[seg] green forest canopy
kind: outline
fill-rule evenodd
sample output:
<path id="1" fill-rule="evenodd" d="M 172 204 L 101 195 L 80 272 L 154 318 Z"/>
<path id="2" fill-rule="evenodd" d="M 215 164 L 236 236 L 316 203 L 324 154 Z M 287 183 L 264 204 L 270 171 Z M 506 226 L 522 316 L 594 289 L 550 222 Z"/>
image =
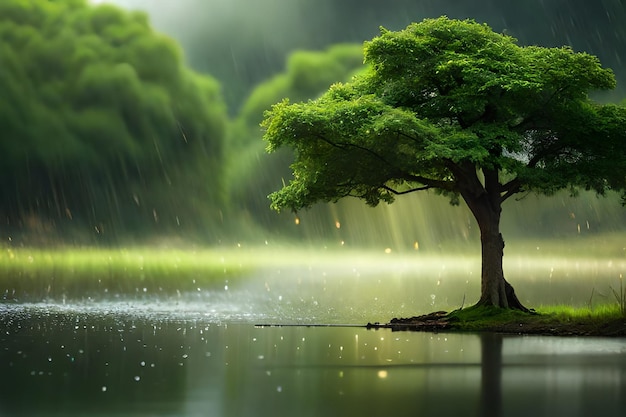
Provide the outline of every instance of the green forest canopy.
<path id="1" fill-rule="evenodd" d="M 148 225 L 190 226 L 207 215 L 195 217 L 195 210 L 218 206 L 223 193 L 219 173 L 222 169 L 226 114 L 218 85 L 212 78 L 195 73 L 184 66 L 181 50 L 174 41 L 153 31 L 144 13 L 127 12 L 110 5 L 92 7 L 83 0 L 61 1 L 36 0 L 32 1 L 6 0 L 0 3 L 0 90 L 4 99 L 0 102 L 0 214 L 11 229 L 24 227 L 28 219 L 42 225 L 68 221 L 85 224 L 101 233 L 119 227 L 130 229 Z M 187 197 L 190 188 L 196 188 L 196 201 L 192 205 Z M 194 186 L 186 184 L 191 178 Z"/>

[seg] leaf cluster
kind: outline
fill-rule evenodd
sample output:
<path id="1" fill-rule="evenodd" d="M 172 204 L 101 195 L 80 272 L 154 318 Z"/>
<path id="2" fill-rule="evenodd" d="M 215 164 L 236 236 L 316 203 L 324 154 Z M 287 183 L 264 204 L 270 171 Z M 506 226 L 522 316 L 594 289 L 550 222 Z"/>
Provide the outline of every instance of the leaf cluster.
<path id="1" fill-rule="evenodd" d="M 271 196 L 274 208 L 300 209 L 319 201 L 332 201 L 347 196 L 358 196 L 373 205 L 381 201 L 392 201 L 394 195 L 432 187 L 452 196 L 470 189 L 463 183 L 476 178 L 477 171 L 494 178 L 495 185 L 489 185 L 501 201 L 518 192 L 529 190 L 551 193 L 559 189 L 582 187 L 602 193 L 609 189 L 623 190 L 626 183 L 625 123 L 623 107 L 595 104 L 587 95 L 594 90 L 614 88 L 615 82 L 612 71 L 602 67 L 596 57 L 567 48 L 521 47 L 513 37 L 493 32 L 487 25 L 468 20 L 462 21 L 442 17 L 412 24 L 402 31 L 394 32 L 382 28 L 380 36 L 365 44 L 364 55 L 370 70 L 347 84 L 334 86 L 319 99 L 303 103 L 282 102 L 274 106 L 264 120 L 265 136 L 270 153 L 285 145 L 295 149 L 294 178 L 286 187 Z M 475 186 L 470 192 L 481 192 Z"/>

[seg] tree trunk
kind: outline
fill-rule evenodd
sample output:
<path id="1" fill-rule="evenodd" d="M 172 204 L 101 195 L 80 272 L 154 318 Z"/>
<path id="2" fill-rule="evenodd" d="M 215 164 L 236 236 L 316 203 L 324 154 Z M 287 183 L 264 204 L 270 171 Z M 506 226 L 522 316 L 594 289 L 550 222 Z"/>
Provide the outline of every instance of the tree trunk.
<path id="1" fill-rule="evenodd" d="M 483 170 L 484 176 L 484 184 L 479 180 L 474 167 L 471 165 L 467 167 L 456 166 L 454 170 L 458 180 L 459 189 L 463 198 L 477 221 L 481 235 L 482 262 L 481 267 L 481 297 L 477 305 L 516 309 L 528 312 L 527 308 L 523 306 L 515 294 L 513 287 L 504 279 L 503 266 L 504 241 L 500 231 L 500 220 L 502 199 L 500 191 L 501 186 L 498 180 L 498 174 L 496 170 Z"/>
<path id="2" fill-rule="evenodd" d="M 524 311 L 529 311 L 518 299 L 512 286 L 504 277 L 503 267 L 504 241 L 499 230 L 499 215 L 490 227 L 478 226 L 481 230 L 481 297 L 477 305 L 492 306 L 516 309 Z"/>

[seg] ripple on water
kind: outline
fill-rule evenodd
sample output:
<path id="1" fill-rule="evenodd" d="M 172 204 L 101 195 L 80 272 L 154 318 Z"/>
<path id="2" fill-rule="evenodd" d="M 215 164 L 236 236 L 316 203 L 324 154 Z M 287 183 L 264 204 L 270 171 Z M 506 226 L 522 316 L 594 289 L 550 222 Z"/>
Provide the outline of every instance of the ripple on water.
<path id="1" fill-rule="evenodd" d="M 239 304 L 224 301 L 207 303 L 198 301 L 173 302 L 163 301 L 99 301 L 93 302 L 53 303 L 48 302 L 11 304 L 5 303 L 0 303 L 0 316 L 9 317 L 50 316 L 54 315 L 75 316 L 117 317 L 121 319 L 130 319 L 135 318 L 140 319 L 176 321 L 195 321 L 199 320 L 216 323 L 225 322 L 235 322 L 250 323 L 266 319 L 265 315 L 246 310 Z"/>

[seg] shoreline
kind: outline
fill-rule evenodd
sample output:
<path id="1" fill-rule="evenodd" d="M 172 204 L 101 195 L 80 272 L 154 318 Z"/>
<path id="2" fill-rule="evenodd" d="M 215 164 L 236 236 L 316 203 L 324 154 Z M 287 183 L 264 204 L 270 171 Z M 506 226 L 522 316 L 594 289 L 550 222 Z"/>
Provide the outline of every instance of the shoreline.
<path id="1" fill-rule="evenodd" d="M 626 337 L 626 316 L 617 317 L 613 316 L 603 317 L 569 317 L 561 315 L 540 313 L 529 314 L 515 311 L 471 307 L 465 310 L 457 310 L 449 313 L 440 311 L 424 315 L 407 318 L 394 318 L 388 323 L 368 323 L 366 327 L 373 330 L 385 328 L 394 331 L 454 332 L 490 332 L 504 334 L 527 335 L 611 337 Z"/>

